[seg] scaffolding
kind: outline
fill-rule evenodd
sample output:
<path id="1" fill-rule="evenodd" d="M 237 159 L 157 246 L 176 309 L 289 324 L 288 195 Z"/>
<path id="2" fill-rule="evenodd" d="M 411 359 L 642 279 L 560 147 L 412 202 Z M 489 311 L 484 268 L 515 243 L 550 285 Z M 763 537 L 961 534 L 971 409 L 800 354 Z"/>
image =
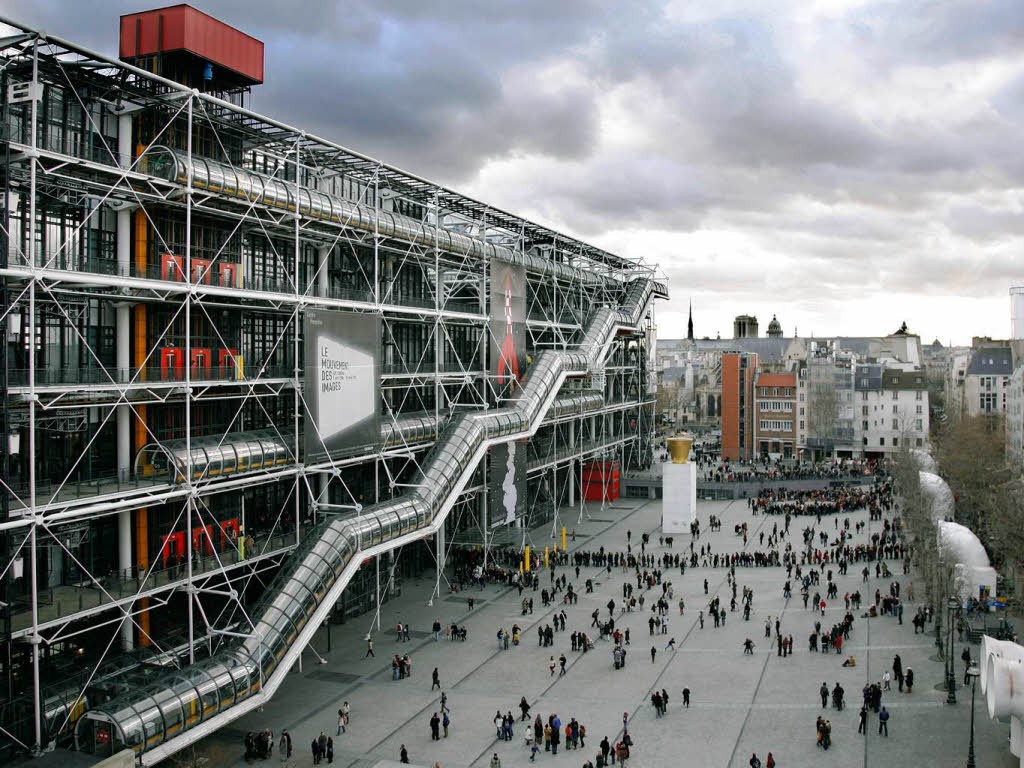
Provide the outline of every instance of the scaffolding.
<path id="1" fill-rule="evenodd" d="M 537 508 L 553 517 L 579 508 L 583 461 L 615 459 L 624 467 L 645 467 L 651 460 L 654 400 L 648 363 L 655 299 L 667 296 L 651 266 L 603 251 L 252 111 L 237 92 L 207 93 L 4 19 L 17 32 L 0 40 L 0 89 L 4 97 L 0 267 L 4 449 L 0 469 L 0 634 L 6 650 L 0 662 L 0 757 L 73 742 L 98 754 L 126 744 L 151 765 L 270 695 L 368 558 L 376 572 L 373 600 L 379 609 L 381 566 L 394 572 L 396 547 L 434 538 L 439 592 L 449 542 L 494 546 L 496 535 L 537 525 Z M 312 312 L 341 311 L 379 319 L 379 429 L 372 444 L 332 451 L 314 427 L 306 390 L 304 323 Z M 494 372 L 493 270 L 500 262 L 525 274 L 525 370 L 512 383 Z M 527 435 L 525 472 L 543 492 L 525 516 L 500 526 L 488 517 L 489 450 Z M 298 573 L 316 573 L 308 593 L 266 590 L 267 584 L 292 585 Z M 141 712 L 130 735 L 117 712 Z M 299 612 L 280 623 L 281 596 Z"/>

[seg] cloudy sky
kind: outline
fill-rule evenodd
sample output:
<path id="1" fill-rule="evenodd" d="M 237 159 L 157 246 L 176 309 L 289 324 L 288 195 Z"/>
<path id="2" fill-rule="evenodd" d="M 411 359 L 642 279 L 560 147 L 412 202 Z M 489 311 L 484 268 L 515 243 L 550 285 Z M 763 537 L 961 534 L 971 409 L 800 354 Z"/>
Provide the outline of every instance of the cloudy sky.
<path id="1" fill-rule="evenodd" d="M 763 329 L 776 313 L 787 334 L 886 334 L 905 321 L 926 339 L 968 343 L 972 335 L 1009 335 L 1009 285 L 1024 283 L 1024 4 L 1018 0 L 732 0 L 663 2 L 584 0 L 345 0 L 337 3 L 266 0 L 195 0 L 195 5 L 265 41 L 267 82 L 253 93 L 253 108 L 622 254 L 657 262 L 670 280 L 673 300 L 659 311 L 660 336 L 685 335 L 687 301 L 692 297 L 697 336 L 730 335 L 734 314 L 756 313 Z M 115 55 L 118 14 L 152 7 L 142 0 L 0 0 L 3 14 Z"/>

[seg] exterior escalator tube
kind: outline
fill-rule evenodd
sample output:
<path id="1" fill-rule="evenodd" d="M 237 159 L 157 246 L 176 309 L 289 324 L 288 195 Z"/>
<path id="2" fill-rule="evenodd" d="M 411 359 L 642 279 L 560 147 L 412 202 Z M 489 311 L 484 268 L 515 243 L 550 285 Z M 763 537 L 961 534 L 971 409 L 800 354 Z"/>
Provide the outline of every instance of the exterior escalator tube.
<path id="1" fill-rule="evenodd" d="M 112 728 L 124 745 L 139 752 L 143 764 L 152 765 L 238 717 L 273 694 L 357 570 L 367 550 L 375 554 L 430 535 L 445 518 L 489 446 L 531 436 L 553 408 L 565 378 L 599 371 L 607 346 L 618 331 L 638 328 L 653 298 L 667 296 L 664 286 L 644 280 L 627 284 L 622 308 L 600 308 L 586 327 L 580 347 L 570 352 L 547 350 L 538 355 L 523 382 L 516 399 L 510 405 L 489 411 L 462 414 L 453 419 L 425 458 L 411 493 L 364 509 L 359 517 L 344 520 L 327 519 L 310 531 L 249 614 L 254 626 L 246 638 L 181 672 L 176 671 L 142 691 L 128 693 L 84 714 L 78 721 L 75 740 L 88 747 L 90 728 Z M 564 408 L 597 404 L 593 393 L 566 398 Z M 201 684 L 218 694 L 202 698 L 202 717 L 196 715 L 197 687 Z"/>

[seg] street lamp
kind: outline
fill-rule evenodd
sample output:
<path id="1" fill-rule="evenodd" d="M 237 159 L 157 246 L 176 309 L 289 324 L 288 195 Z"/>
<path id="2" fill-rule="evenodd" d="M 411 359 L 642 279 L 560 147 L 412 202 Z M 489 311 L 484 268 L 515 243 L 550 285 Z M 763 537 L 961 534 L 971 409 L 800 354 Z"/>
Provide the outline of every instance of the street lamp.
<path id="1" fill-rule="evenodd" d="M 976 666 L 972 665 L 966 672 L 972 683 L 972 698 L 970 728 L 970 737 L 968 757 L 966 765 L 966 768 L 976 768 L 975 760 L 974 739 L 974 704 L 976 684 L 977 679 L 980 675 L 980 669 Z"/>
<path id="2" fill-rule="evenodd" d="M 945 666 L 946 672 L 947 704 L 956 704 L 955 685 L 955 670 L 954 651 L 953 630 L 959 608 L 959 603 L 958 599 L 954 597 L 950 597 L 947 604 L 949 613 L 947 630 L 948 634 L 948 652 Z"/>

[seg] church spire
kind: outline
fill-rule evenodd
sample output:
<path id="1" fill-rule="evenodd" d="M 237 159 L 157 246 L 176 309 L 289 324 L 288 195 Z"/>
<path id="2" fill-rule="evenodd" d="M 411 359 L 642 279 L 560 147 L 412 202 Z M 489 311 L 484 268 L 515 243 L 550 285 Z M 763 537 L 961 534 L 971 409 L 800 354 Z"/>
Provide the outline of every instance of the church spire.
<path id="1" fill-rule="evenodd" d="M 689 304 L 689 315 L 687 329 L 687 339 L 692 342 L 694 339 L 693 318 L 692 315 L 692 298 Z"/>

